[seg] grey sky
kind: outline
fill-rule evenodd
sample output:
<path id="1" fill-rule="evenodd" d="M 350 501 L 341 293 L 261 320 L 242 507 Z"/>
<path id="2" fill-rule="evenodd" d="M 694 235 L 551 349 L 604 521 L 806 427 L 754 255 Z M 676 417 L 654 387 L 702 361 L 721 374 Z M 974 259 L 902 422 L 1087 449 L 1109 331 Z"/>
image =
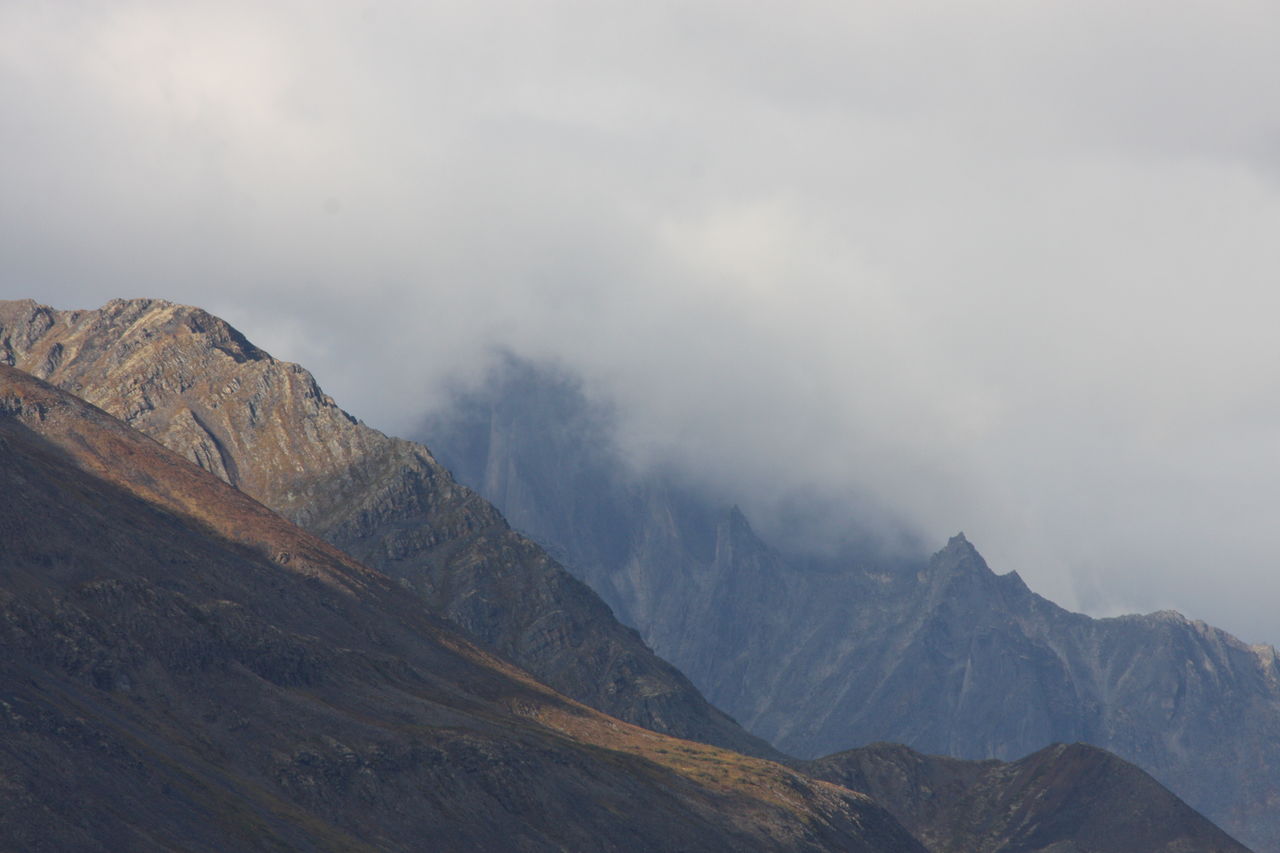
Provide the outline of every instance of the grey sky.
<path id="1" fill-rule="evenodd" d="M 274 354 L 307 364 L 346 408 L 387 431 L 407 432 L 451 376 L 478 374 L 491 347 L 562 361 L 619 404 L 637 459 L 674 459 L 741 492 L 764 512 L 770 496 L 809 486 L 836 499 L 862 493 L 911 520 L 937 545 L 962 528 L 999 572 L 1017 568 L 1038 592 L 1095 613 L 1175 607 L 1258 641 L 1280 642 L 1274 604 L 1280 597 L 1280 359 L 1276 359 L 1280 287 L 1280 7 L 1268 2 L 709 2 L 32 3 L 0 1 L 0 297 L 30 296 L 60 307 L 95 307 L 111 297 L 149 295 L 200 304 L 225 317 Z"/>

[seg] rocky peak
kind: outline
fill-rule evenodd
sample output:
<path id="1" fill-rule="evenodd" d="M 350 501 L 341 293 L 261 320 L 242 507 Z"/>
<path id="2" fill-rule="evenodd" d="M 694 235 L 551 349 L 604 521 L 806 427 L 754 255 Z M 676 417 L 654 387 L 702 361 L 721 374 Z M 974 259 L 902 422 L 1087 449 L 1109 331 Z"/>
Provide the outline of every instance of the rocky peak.
<path id="1" fill-rule="evenodd" d="M 918 580 L 931 591 L 927 599 L 930 607 L 935 607 L 958 596 L 977 596 L 971 603 L 981 609 L 986 606 L 976 599 L 994 597 L 1000 600 L 1015 600 L 1034 595 L 1015 570 L 999 576 L 991 570 L 983 557 L 962 532 L 950 538 L 946 546 L 935 554 L 918 574 Z"/>
<path id="2" fill-rule="evenodd" d="M 157 300 L 116 300 L 95 311 L 56 311 L 29 303 L 0 302 L 0 340 L 16 342 L 7 349 L 16 365 L 92 402 L 313 533 L 370 565 L 402 579 L 436 610 L 481 643 L 512 660 L 558 690 L 608 713 L 658 730 L 759 754 L 777 754 L 709 704 L 681 673 L 658 657 L 586 586 L 569 575 L 537 545 L 513 531 L 491 505 L 455 481 L 423 445 L 384 436 L 342 411 L 301 366 L 275 360 L 223 321 L 198 309 Z"/>
<path id="3" fill-rule="evenodd" d="M 955 603 L 956 596 L 986 596 L 997 584 L 997 577 L 973 545 L 960 533 L 950 539 L 945 547 L 933 555 L 925 566 L 918 572 L 917 577 L 922 586 L 929 590 L 927 601 L 930 608 L 949 602 Z"/>
<path id="4" fill-rule="evenodd" d="M 982 574 L 991 572 L 984 559 L 961 531 L 949 539 L 945 547 L 934 555 L 932 562 L 951 571 L 962 571 L 969 574 Z"/>

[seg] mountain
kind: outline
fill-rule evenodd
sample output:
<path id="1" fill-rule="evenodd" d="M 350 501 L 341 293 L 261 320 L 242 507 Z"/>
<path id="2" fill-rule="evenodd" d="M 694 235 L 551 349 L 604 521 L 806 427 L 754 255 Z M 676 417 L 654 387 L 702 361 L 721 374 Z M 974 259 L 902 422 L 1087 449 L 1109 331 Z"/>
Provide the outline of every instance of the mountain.
<path id="1" fill-rule="evenodd" d="M 632 473 L 611 438 L 608 412 L 585 398 L 573 377 L 508 358 L 480 389 L 462 394 L 421 433 L 458 477 L 491 499 L 516 527 L 546 543 L 562 562 L 589 583 L 661 655 L 684 671 L 712 702 L 787 753 L 810 757 L 876 741 L 895 741 L 925 752 L 964 758 L 1013 760 L 1057 742 L 1088 742 L 1133 762 L 1234 835 L 1262 851 L 1280 849 L 1280 672 L 1274 648 L 1247 645 L 1223 631 L 1171 612 L 1099 620 L 1064 610 L 1029 590 L 1016 573 L 994 574 L 963 535 L 929 558 L 892 557 L 856 544 L 834 559 L 774 548 L 755 533 L 744 514 L 662 474 Z"/>
<path id="2" fill-rule="evenodd" d="M 924 851 L 892 817 L 866 797 L 765 761 L 636 728 L 562 697 L 463 638 L 396 580 L 366 567 L 91 405 L 9 367 L 0 366 L 0 779 L 0 837 L 5 848 L 39 851 L 170 850 L 793 850 Z"/>
<path id="3" fill-rule="evenodd" d="M 708 703 L 681 672 L 655 655 L 632 630 L 621 625 L 598 595 L 552 560 L 538 545 L 512 530 L 491 504 L 454 480 L 423 445 L 386 436 L 342 411 L 300 366 L 275 360 L 223 321 L 199 309 L 156 300 L 114 300 L 98 311 L 57 311 L 29 300 L 0 302 L 0 359 L 92 402 L 367 565 L 394 576 L 474 640 L 508 658 L 556 690 L 614 716 L 654 730 L 763 756 L 779 754 Z"/>
<path id="4" fill-rule="evenodd" d="M 897 744 L 877 744 L 831 756 L 802 765 L 811 775 L 868 793 L 881 802 L 934 853 L 1158 853 L 1204 853 L 1246 850 L 1141 770 L 1098 748 L 1077 744 L 1054 744 L 1015 762 L 969 761 L 920 754 Z"/>
<path id="5" fill-rule="evenodd" d="M 253 849 L 260 846 L 395 850 L 431 839 L 432 848 L 531 849 L 920 849 L 886 813 L 856 794 L 824 787 L 769 763 L 632 728 L 564 700 L 461 638 L 424 608 L 420 590 L 362 566 L 99 411 L 22 373 L 0 368 L 0 542 L 0 644 L 6 651 L 0 689 L 7 732 L 0 748 L 0 773 L 9 795 L 0 809 L 0 834 L 27 849 Z M 270 359 L 229 328 L 195 309 L 153 303 L 184 318 L 183 324 L 143 325 L 137 337 L 81 336 L 72 351 L 114 361 L 114 388 L 85 383 L 83 391 L 128 401 L 142 387 L 141 412 L 155 412 L 173 382 L 184 394 L 205 350 L 234 344 L 229 358 L 250 373 Z M 317 425 L 291 421 L 278 396 L 224 399 L 209 406 L 232 430 L 219 439 L 240 448 L 241 457 L 202 442 L 182 444 L 183 428 L 166 436 L 192 458 L 239 480 L 243 462 L 305 472 L 309 457 L 244 451 L 263 421 L 278 425 L 270 449 Z M 1119 818 L 1072 812 L 1086 824 L 1058 821 L 1037 840 L 1068 843 L 1095 824 L 1139 849 L 1157 849 L 1165 837 L 1150 828 L 1166 804 L 1143 794 Z M 1198 815 L 1173 833 L 1188 850 L 1214 835 Z M 39 347 L 39 333 L 0 336 L 8 360 Z M 55 340 L 41 366 L 57 373 L 69 351 Z M 1108 770 L 1084 780 L 1095 787 L 1128 772 L 1115 758 Z M 984 838 L 1017 837 L 1022 824 L 992 828 Z M 221 376 L 230 390 L 245 377 L 233 369 Z M 183 338 L 194 318 L 204 338 Z M 320 500 L 293 507 L 303 517 Z M 420 536 L 438 535 L 419 519 Z M 324 399 L 314 385 L 303 399 Z M 912 772 L 909 754 L 897 773 Z M 388 497 L 393 512 L 404 493 Z M 493 583 L 519 585 L 510 575 Z"/>

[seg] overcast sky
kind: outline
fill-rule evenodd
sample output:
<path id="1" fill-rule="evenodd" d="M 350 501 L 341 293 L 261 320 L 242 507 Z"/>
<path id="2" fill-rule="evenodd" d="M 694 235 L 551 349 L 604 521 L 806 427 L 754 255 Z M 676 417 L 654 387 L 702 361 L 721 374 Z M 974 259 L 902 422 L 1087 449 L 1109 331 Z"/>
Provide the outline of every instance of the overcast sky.
<path id="1" fill-rule="evenodd" d="M 478 375 L 494 346 L 567 365 L 621 409 L 624 439 L 639 460 L 676 461 L 767 508 L 769 497 L 807 488 L 841 501 L 860 495 L 908 520 L 936 547 L 963 529 L 997 571 L 1018 570 L 1037 592 L 1095 614 L 1173 607 L 1254 640 L 1280 643 L 1280 84 L 1280 8 L 1272 0 L 1005 2 L 428 2 L 0 2 L 0 298 L 32 297 L 60 308 L 95 307 L 113 297 L 153 296 L 202 305 L 223 316 L 275 355 L 304 363 L 348 410 L 388 432 L 410 432 L 450 379 Z"/>

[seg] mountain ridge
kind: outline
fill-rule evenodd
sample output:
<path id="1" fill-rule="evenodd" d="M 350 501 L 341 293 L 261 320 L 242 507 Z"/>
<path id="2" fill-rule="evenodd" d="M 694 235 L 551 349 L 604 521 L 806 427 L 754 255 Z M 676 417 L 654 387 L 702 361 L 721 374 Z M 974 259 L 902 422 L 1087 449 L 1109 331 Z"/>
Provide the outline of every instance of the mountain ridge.
<path id="1" fill-rule="evenodd" d="M 223 480 L 233 478 L 242 485 L 256 481 L 279 489 L 278 479 L 304 470 L 309 460 L 294 447 L 273 457 L 279 466 L 255 466 L 254 441 L 289 441 L 324 429 L 323 418 L 353 425 L 359 423 L 326 398 L 305 371 L 293 365 L 276 366 L 275 360 L 206 312 L 166 303 L 123 301 L 107 305 L 113 311 L 136 311 L 155 320 L 158 307 L 162 323 L 122 325 L 99 312 L 49 312 L 39 321 L 41 306 L 27 303 L 0 303 L 0 352 L 6 360 L 23 360 L 132 414 L 135 427 L 148 427 L 192 461 L 216 469 L 215 458 L 223 463 Z M 377 465 L 349 467 L 327 483 L 322 470 L 294 480 L 302 489 L 281 493 L 286 501 L 300 493 L 311 496 L 292 505 L 295 514 L 316 526 L 349 524 L 365 531 L 365 540 L 373 539 L 372 553 L 385 558 L 392 548 L 404 548 L 410 557 L 425 535 L 437 546 L 476 515 L 436 516 L 463 522 L 458 529 L 434 525 L 432 505 L 422 503 L 424 492 L 399 487 L 405 482 Z M 755 537 L 744 514 L 730 510 L 714 541 L 701 543 L 709 552 L 767 557 L 769 552 Z M 693 767 L 715 779 L 747 759 L 716 757 L 699 748 L 674 750 L 664 747 L 655 750 L 661 762 L 686 766 L 689 755 L 705 756 Z M 391 489 L 371 489 L 355 512 L 334 520 L 322 498 L 351 493 L 351 481 L 366 487 L 370 481 L 393 484 Z M 550 712 L 533 713 L 535 720 L 572 735 L 583 725 L 580 713 L 567 715 L 555 705 Z M 337 456 L 359 452 L 361 436 L 385 448 L 395 441 L 369 431 L 325 449 Z M 420 585 L 402 573 L 387 594 L 417 593 L 431 606 Z M 508 571 L 495 584 L 520 587 L 520 561 L 498 560 Z M 232 372 L 209 372 L 206 358 L 213 351 L 237 366 Z M 406 506 L 413 521 L 387 535 L 380 528 L 389 514 L 403 520 Z M 430 454 L 409 442 L 400 442 L 423 472 Z M 652 736 L 636 730 L 629 743 L 653 751 Z M 479 630 L 487 620 L 505 618 L 500 609 L 477 612 Z M 621 684 L 645 690 L 644 680 L 620 671 Z M 265 386 L 251 374 L 253 367 L 274 367 Z M 290 549 L 275 550 L 273 557 L 300 566 Z M 560 651 L 571 657 L 582 650 L 568 643 Z M 296 417 L 300 400 L 312 419 Z M 382 462 L 403 459 L 390 452 L 377 458 Z M 15 323 L 10 315 L 16 313 L 35 322 Z M 271 433 L 282 424 L 288 425 L 285 436 Z M 201 336 L 198 347 L 182 336 Z M 104 684 L 118 677 L 105 671 Z M 525 605 L 527 596 L 518 595 L 519 606 Z M 530 598 L 535 613 L 541 602 Z M 665 711 L 659 696 L 657 715 Z"/>
<path id="2" fill-rule="evenodd" d="M 1068 612 L 1030 590 L 1016 572 L 997 576 L 967 539 L 955 538 L 934 555 L 917 559 L 855 549 L 833 558 L 786 554 L 762 540 L 747 521 L 733 521 L 731 499 L 718 503 L 664 475 L 629 471 L 608 432 L 609 423 L 569 376 L 531 364 L 508 359 L 488 379 L 426 423 L 420 434 L 462 481 L 490 489 L 504 512 L 531 535 L 551 543 L 566 565 L 590 583 L 666 658 L 681 668 L 709 699 L 784 751 L 809 758 L 876 741 L 900 742 L 927 754 L 1014 760 L 1054 742 L 1091 742 L 1137 764 L 1236 836 L 1261 850 L 1280 851 L 1280 728 L 1280 676 L 1273 649 L 1249 646 L 1206 624 L 1162 613 L 1097 619 Z M 578 522 L 585 508 L 608 523 L 590 526 Z M 523 495 L 538 496 L 535 504 L 506 503 Z"/>
<path id="3" fill-rule="evenodd" d="M 113 300 L 99 310 L 60 311 L 28 301 L 0 302 L 0 360 L 28 370 L 94 403 L 358 559 L 411 585 L 428 603 L 479 642 L 498 651 L 556 689 L 615 716 L 653 729 L 764 756 L 780 755 L 705 700 L 677 669 L 653 654 L 634 631 L 617 623 L 605 602 L 529 540 L 514 532 L 487 501 L 456 482 L 423 445 L 382 435 L 342 410 L 301 366 L 273 359 L 225 322 L 198 308 L 156 300 Z"/>
<path id="4" fill-rule="evenodd" d="M 887 804 L 896 817 L 935 853 L 1086 853 L 1128 853 L 1136 848 L 1129 816 L 1140 811 L 1144 830 L 1140 849 L 1147 853 L 1238 851 L 1246 849 L 1215 826 L 1202 824 L 1200 816 L 1143 771 L 1105 751 L 1085 744 L 1053 744 L 1013 762 L 960 760 L 920 754 L 901 745 L 879 743 L 801 764 L 805 772 L 867 793 Z"/>
<path id="5" fill-rule="evenodd" d="M 461 636 L 392 579 L 354 560 L 103 412 L 8 366 L 0 366 L 0 535 L 0 733 L 0 836 L 26 850 L 422 849 L 645 850 L 672 845 L 701 850 L 924 850 L 868 797 L 767 762 L 630 726 L 563 697 Z"/>

